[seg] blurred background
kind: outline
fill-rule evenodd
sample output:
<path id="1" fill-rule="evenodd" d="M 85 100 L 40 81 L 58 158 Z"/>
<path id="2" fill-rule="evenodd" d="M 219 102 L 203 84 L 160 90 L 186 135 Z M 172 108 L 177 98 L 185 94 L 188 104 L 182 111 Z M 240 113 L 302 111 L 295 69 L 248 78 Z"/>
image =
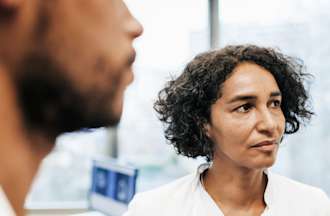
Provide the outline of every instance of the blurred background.
<path id="1" fill-rule="evenodd" d="M 160 185 L 193 171 L 204 159 L 193 160 L 177 156 L 171 146 L 166 143 L 163 134 L 163 127 L 158 120 L 152 107 L 158 92 L 170 77 L 180 74 L 186 63 L 197 53 L 213 48 L 223 47 L 230 44 L 252 43 L 258 45 L 276 47 L 286 54 L 301 58 L 305 62 L 307 71 L 315 76 L 310 89 L 311 91 L 313 108 L 316 114 L 311 123 L 295 134 L 285 138 L 273 171 L 305 183 L 320 187 L 330 195 L 330 135 L 329 131 L 330 113 L 330 78 L 330 40 L 326 39 L 330 33 L 330 2 L 325 0 L 278 0 L 274 1 L 254 0 L 146 0 L 125 0 L 133 14 L 144 26 L 144 34 L 135 44 L 138 55 L 135 65 L 135 81 L 126 91 L 124 111 L 120 125 L 115 128 L 105 128 L 68 134 L 59 137 L 54 151 L 44 161 L 28 199 L 27 208 L 43 208 L 85 205 L 91 180 L 91 162 L 93 158 L 101 156 L 110 156 L 131 164 L 140 169 L 137 185 L 137 191 L 144 191 Z"/>

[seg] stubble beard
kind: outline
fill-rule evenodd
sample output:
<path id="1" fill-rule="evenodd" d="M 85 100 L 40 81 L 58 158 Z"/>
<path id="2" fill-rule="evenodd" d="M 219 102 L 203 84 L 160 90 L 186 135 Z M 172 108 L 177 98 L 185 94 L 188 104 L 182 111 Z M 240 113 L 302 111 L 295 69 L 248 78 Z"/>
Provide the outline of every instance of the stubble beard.
<path id="1" fill-rule="evenodd" d="M 99 92 L 93 92 L 82 94 L 79 90 L 75 88 L 67 73 L 47 55 L 43 54 L 28 54 L 17 69 L 15 82 L 17 89 L 18 100 L 23 116 L 26 128 L 37 131 L 55 137 L 63 133 L 75 131 L 86 128 L 97 128 L 101 127 L 114 126 L 118 124 L 120 117 L 114 114 L 111 110 L 111 105 L 115 97 L 115 85 L 110 92 L 100 95 L 94 95 Z"/>

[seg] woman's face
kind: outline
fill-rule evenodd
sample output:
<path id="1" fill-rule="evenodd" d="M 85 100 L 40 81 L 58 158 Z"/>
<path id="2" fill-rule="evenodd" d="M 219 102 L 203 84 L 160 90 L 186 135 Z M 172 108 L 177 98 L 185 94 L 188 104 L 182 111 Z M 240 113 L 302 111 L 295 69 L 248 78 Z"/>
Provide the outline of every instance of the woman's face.
<path id="1" fill-rule="evenodd" d="M 214 161 L 218 161 L 222 163 L 231 163 L 235 166 L 251 169 L 256 169 L 270 167 L 275 161 L 279 143 L 284 132 L 285 124 L 285 119 L 281 107 L 281 93 L 275 79 L 271 73 L 265 69 L 253 63 L 242 63 L 234 69 L 231 75 L 223 84 L 221 89 L 222 95 L 211 107 L 211 117 L 210 122 L 206 127 L 208 136 L 215 144 Z"/>

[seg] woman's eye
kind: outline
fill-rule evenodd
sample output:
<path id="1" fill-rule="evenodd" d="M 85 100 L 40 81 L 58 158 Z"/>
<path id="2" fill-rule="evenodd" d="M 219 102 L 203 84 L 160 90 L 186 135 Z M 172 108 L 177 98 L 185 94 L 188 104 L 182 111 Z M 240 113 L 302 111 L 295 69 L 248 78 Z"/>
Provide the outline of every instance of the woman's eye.
<path id="1" fill-rule="evenodd" d="M 241 113 L 245 113 L 249 111 L 252 107 L 252 105 L 250 104 L 245 104 L 241 106 L 236 109 L 237 112 Z"/>
<path id="2" fill-rule="evenodd" d="M 276 108 L 281 106 L 281 101 L 279 100 L 275 100 L 271 102 L 271 107 L 275 107 Z"/>

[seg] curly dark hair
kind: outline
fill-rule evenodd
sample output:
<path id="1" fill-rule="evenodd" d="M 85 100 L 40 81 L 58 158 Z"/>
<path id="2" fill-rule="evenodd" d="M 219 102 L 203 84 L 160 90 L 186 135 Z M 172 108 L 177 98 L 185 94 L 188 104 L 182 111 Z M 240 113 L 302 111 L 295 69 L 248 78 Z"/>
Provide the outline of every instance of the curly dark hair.
<path id="1" fill-rule="evenodd" d="M 190 157 L 195 158 L 199 156 L 206 157 L 207 161 L 212 161 L 214 152 L 214 143 L 207 137 L 205 129 L 205 124 L 210 122 L 210 113 L 211 105 L 215 103 L 217 99 L 221 97 L 221 86 L 233 71 L 240 63 L 247 62 L 252 62 L 268 70 L 274 77 L 278 85 L 282 95 L 282 101 L 281 108 L 285 117 L 285 134 L 291 134 L 297 132 L 301 124 L 308 122 L 313 114 L 309 101 L 309 97 L 308 92 L 305 86 L 311 75 L 305 72 L 305 68 L 302 60 L 285 55 L 276 49 L 251 45 L 238 45 L 236 46 L 227 46 L 219 50 L 214 50 L 197 55 L 192 61 L 187 64 L 183 72 L 179 77 L 168 82 L 165 87 L 159 92 L 158 99 L 154 104 L 154 108 L 158 114 L 160 119 L 165 125 L 165 137 L 175 148 L 177 153 Z"/>

